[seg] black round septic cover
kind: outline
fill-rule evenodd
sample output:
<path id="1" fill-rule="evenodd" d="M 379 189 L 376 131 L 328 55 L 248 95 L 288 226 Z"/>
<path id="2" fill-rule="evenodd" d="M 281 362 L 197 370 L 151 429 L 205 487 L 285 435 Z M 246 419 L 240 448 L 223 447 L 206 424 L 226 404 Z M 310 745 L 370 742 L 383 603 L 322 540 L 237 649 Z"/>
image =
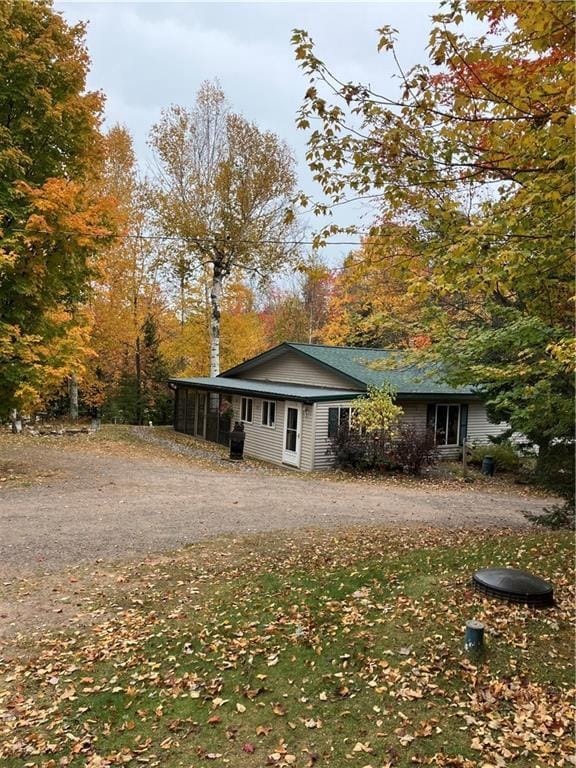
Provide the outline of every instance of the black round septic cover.
<path id="1" fill-rule="evenodd" d="M 553 587 L 542 579 L 527 572 L 510 568 L 489 568 L 477 571 L 472 577 L 473 585 L 477 590 L 489 595 L 513 602 L 537 606 L 548 606 L 553 604 Z"/>

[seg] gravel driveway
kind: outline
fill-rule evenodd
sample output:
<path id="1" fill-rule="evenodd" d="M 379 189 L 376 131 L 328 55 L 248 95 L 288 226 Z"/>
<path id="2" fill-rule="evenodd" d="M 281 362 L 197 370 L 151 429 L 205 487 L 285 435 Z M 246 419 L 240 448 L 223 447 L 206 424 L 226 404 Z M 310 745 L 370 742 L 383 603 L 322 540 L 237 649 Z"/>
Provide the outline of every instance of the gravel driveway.
<path id="1" fill-rule="evenodd" d="M 166 550 L 222 533 L 246 533 L 308 527 L 379 524 L 469 527 L 479 526 L 518 527 L 527 525 L 521 510 L 539 511 L 550 502 L 542 498 L 478 490 L 473 486 L 456 489 L 426 485 L 376 484 L 334 481 L 266 471 L 240 472 L 223 468 L 212 470 L 159 448 L 161 455 L 148 455 L 137 447 L 78 446 L 77 451 L 71 441 L 61 445 L 27 439 L 2 445 L 2 458 L 48 469 L 55 474 L 29 486 L 3 488 L 0 492 L 0 576 L 31 570 L 50 570 L 81 563 L 128 558 Z"/>

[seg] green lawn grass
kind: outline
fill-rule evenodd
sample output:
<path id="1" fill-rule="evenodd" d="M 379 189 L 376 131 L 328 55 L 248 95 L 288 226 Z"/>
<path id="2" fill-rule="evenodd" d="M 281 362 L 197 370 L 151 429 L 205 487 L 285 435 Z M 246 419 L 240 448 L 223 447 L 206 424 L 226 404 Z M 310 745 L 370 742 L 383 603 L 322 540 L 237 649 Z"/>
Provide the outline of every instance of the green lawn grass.
<path id="1" fill-rule="evenodd" d="M 107 594 L 108 619 L 85 629 L 48 635 L 34 649 L 29 662 L 6 664 L 0 691 L 1 756 L 5 767 L 142 765 L 192 768 L 205 765 L 256 766 L 461 766 L 557 766 L 573 755 L 571 712 L 574 681 L 572 611 L 573 607 L 572 538 L 562 533 L 458 532 L 423 530 L 359 529 L 335 533 L 319 532 L 234 539 L 196 545 L 163 561 L 120 568 L 118 589 Z M 469 587 L 472 571 L 493 564 L 526 568 L 554 582 L 557 606 L 540 611 L 482 598 Z M 464 623 L 469 617 L 481 619 L 487 627 L 487 649 L 481 658 L 471 658 L 463 652 Z"/>

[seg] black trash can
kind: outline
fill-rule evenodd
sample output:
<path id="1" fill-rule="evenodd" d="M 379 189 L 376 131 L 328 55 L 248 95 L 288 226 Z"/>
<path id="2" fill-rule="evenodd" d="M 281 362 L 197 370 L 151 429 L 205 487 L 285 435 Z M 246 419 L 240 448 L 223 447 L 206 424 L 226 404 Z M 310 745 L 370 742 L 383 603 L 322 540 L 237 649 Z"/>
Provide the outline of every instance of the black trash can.
<path id="1" fill-rule="evenodd" d="M 485 456 L 482 461 L 481 470 L 482 474 L 489 476 L 493 476 L 495 471 L 495 462 L 492 456 Z"/>
<path id="2" fill-rule="evenodd" d="M 239 422 L 235 422 L 234 428 L 230 433 L 230 460 L 243 460 L 243 451 L 245 438 L 245 434 L 243 424 Z"/>

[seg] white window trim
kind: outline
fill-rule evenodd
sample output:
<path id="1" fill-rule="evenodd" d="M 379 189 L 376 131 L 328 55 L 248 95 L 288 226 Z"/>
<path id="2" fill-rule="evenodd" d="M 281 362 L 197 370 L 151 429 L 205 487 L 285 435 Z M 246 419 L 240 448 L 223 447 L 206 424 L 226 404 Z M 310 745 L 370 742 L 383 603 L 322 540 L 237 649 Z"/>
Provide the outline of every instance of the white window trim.
<path id="1" fill-rule="evenodd" d="M 460 443 L 459 441 L 461 418 L 461 404 L 457 403 L 437 403 L 435 406 L 434 437 L 437 447 L 444 448 L 459 447 Z M 456 443 L 446 443 L 448 442 L 438 443 L 436 438 L 438 430 L 438 406 L 447 406 L 446 439 L 448 436 L 448 426 L 449 408 L 454 407 L 458 408 L 458 418 L 456 434 Z"/>
<path id="2" fill-rule="evenodd" d="M 240 410 L 241 422 L 246 423 L 253 423 L 254 405 L 253 398 L 249 397 L 241 397 Z M 245 414 L 247 416 L 248 407 L 247 404 L 249 400 L 251 404 L 250 409 L 250 419 L 244 418 Z"/>
<path id="3" fill-rule="evenodd" d="M 271 429 L 276 429 L 276 401 L 272 400 L 262 400 L 261 419 L 261 425 L 266 428 Z M 274 420 L 272 424 L 266 423 L 264 421 L 264 405 L 266 402 L 268 405 L 268 419 L 270 412 L 270 404 L 274 405 Z"/>

